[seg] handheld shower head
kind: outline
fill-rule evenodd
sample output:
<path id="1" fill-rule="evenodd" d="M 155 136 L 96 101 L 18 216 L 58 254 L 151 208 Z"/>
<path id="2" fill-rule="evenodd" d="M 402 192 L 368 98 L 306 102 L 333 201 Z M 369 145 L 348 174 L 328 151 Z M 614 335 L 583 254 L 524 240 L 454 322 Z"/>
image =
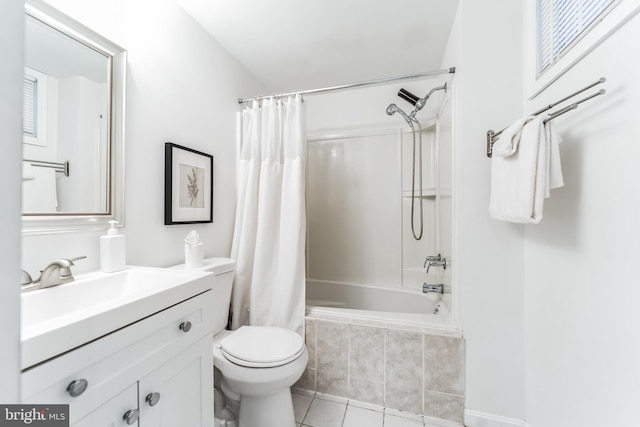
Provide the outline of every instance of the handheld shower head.
<path id="1" fill-rule="evenodd" d="M 411 127 L 412 125 L 412 120 L 403 110 L 399 108 L 396 104 L 392 103 L 387 107 L 386 112 L 389 116 L 390 116 L 396 113 L 396 112 L 400 114 L 407 122 Z"/>
<path id="2" fill-rule="evenodd" d="M 386 110 L 386 114 L 390 116 L 396 113 L 399 109 L 396 104 L 393 103 L 389 105 Z"/>

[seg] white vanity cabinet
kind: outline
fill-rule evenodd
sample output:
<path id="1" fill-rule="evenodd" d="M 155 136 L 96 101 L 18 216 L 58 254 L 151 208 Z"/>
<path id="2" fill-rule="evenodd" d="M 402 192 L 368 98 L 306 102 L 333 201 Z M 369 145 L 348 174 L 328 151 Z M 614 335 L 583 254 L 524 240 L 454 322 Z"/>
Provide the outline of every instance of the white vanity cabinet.
<path id="1" fill-rule="evenodd" d="M 212 292 L 207 291 L 162 310 L 65 353 L 24 370 L 22 374 L 22 403 L 47 404 L 70 404 L 70 424 L 75 427 L 97 427 L 139 425 L 158 427 L 167 426 L 209 427 L 213 425 L 213 417 Z"/>

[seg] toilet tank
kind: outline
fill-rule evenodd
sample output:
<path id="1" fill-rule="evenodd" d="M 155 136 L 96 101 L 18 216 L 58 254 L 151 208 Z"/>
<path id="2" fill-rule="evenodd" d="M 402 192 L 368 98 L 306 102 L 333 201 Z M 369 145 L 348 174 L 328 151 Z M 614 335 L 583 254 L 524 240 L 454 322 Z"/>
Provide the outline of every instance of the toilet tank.
<path id="1" fill-rule="evenodd" d="M 189 270 L 203 271 L 212 273 L 211 278 L 212 282 L 211 286 L 214 297 L 213 315 L 214 317 L 214 335 L 225 329 L 228 322 L 229 310 L 231 300 L 232 288 L 235 271 L 235 260 L 228 258 L 217 257 L 205 259 L 203 266 L 195 268 L 190 268 Z M 174 269 L 186 268 L 184 264 L 173 267 Z"/>

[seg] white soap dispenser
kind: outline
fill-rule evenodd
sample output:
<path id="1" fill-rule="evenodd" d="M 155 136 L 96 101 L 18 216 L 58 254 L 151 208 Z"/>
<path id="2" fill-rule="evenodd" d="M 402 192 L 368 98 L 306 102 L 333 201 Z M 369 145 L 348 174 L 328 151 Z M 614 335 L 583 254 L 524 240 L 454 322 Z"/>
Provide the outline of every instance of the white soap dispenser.
<path id="1" fill-rule="evenodd" d="M 125 243 L 125 236 L 119 234 L 117 229 L 115 227 L 118 221 L 113 220 L 109 221 L 110 227 L 106 235 L 100 236 L 100 270 L 104 272 L 115 272 L 123 270 L 126 268 Z"/>

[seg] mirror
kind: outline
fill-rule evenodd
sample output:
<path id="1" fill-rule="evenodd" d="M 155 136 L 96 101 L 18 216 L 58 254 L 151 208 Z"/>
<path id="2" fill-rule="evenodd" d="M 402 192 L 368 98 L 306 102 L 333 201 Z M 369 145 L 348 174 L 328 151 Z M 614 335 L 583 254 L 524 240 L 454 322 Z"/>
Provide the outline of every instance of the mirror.
<path id="1" fill-rule="evenodd" d="M 126 67 L 126 52 L 122 48 L 39 0 L 28 0 L 25 6 L 25 64 L 23 126 L 23 173 L 22 182 L 23 216 L 23 233 L 57 232 L 104 228 L 109 220 L 115 220 L 122 224 L 124 219 L 124 86 Z"/>

